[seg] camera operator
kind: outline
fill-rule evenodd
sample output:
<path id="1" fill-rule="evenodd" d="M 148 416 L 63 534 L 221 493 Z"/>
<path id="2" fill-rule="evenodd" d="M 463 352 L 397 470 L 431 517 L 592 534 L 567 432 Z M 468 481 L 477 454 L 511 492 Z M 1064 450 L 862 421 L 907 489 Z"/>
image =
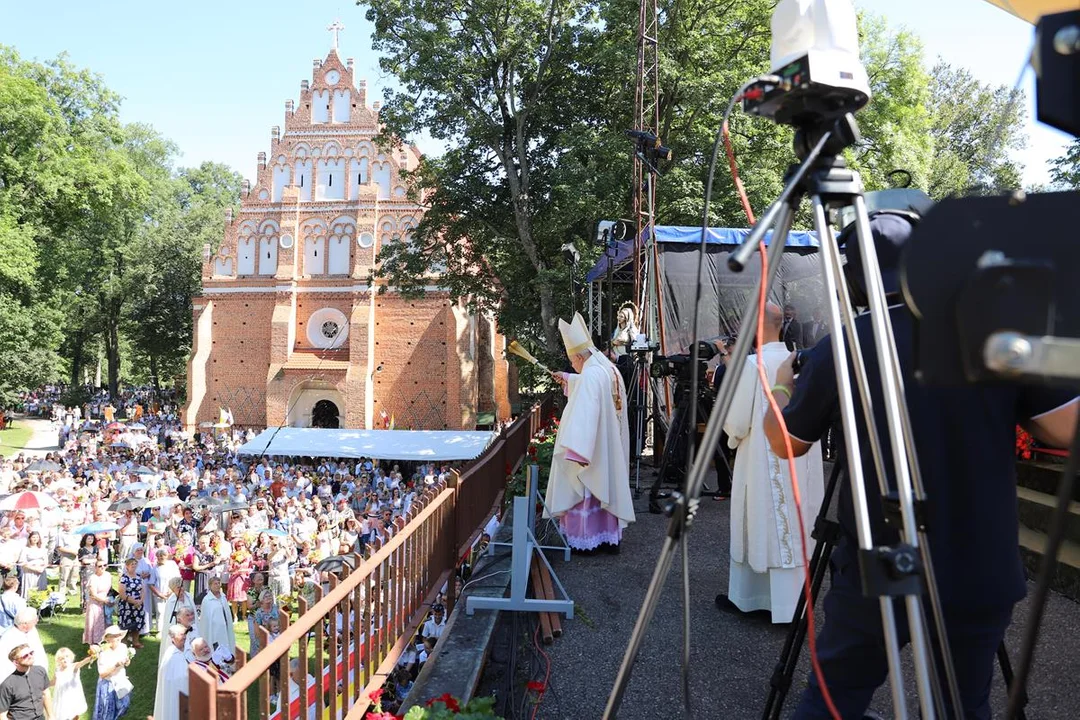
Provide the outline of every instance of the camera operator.
<path id="1" fill-rule="evenodd" d="M 872 218 L 873 239 L 879 256 L 920 466 L 928 497 L 927 512 L 928 536 L 965 718 L 991 718 L 989 699 L 995 653 L 1010 622 L 1013 606 L 1026 595 L 1026 582 L 1018 546 L 1018 517 L 1015 477 L 1015 426 L 1020 423 L 1045 444 L 1063 448 L 1071 440 L 1077 421 L 1077 400 L 1072 393 L 1048 388 L 1010 384 L 924 387 L 915 380 L 912 366 L 914 319 L 899 298 L 899 257 L 911 233 L 910 221 L 888 212 Z M 824 602 L 825 622 L 818 639 L 818 656 L 831 695 L 843 718 L 862 718 L 876 688 L 886 680 L 888 669 L 878 599 L 862 596 L 850 486 L 843 482 L 838 506 L 842 537 L 831 558 L 831 588 Z M 790 433 L 794 455 L 806 454 L 840 415 L 831 347 L 827 338 L 805 353 L 797 382 L 792 373 L 793 354 L 777 371 L 775 396 Z M 883 431 L 887 426 L 869 315 L 863 314 L 856 321 L 867 370 L 877 426 Z M 829 718 L 816 678 L 812 674 L 794 718 Z M 855 241 L 848 244 L 848 278 L 856 306 L 865 306 L 861 259 Z M 878 498 L 874 467 L 860 408 L 856 408 L 868 497 Z M 897 542 L 897 532 L 886 527 L 879 502 L 868 502 L 875 546 Z M 765 419 L 765 431 L 775 454 L 787 456 L 780 426 L 770 410 Z M 901 643 L 909 639 L 903 604 L 896 602 Z M 891 487 L 893 473 L 890 452 L 883 458 Z"/>

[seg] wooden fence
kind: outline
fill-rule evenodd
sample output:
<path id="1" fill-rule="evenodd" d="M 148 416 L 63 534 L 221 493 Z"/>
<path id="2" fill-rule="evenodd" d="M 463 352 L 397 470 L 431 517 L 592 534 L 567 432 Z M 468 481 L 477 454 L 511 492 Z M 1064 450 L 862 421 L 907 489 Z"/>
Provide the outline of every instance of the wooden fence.
<path id="1" fill-rule="evenodd" d="M 195 720 L 247 720 L 250 714 L 262 720 L 359 720 L 370 707 L 368 692 L 380 688 L 429 612 L 429 607 L 445 584 L 450 609 L 455 601 L 455 570 L 503 499 L 507 476 L 524 460 L 530 439 L 545 425 L 553 409 L 550 395 L 506 428 L 492 444 L 458 476 L 430 488 L 414 502 L 408 515 L 397 520 L 395 532 L 386 542 L 374 545 L 368 558 L 350 556 L 330 578 L 328 588 L 316 587 L 313 605 L 301 598 L 297 618 L 290 624 L 287 613 L 281 612 L 281 634 L 271 643 L 264 628 L 256 628 L 256 641 L 262 650 L 250 658 L 241 648 L 236 648 L 237 672 L 223 685 L 193 663 L 189 668 L 189 693 L 180 697 L 180 717 Z M 317 670 L 314 678 L 307 678 L 311 662 Z M 299 667 L 291 673 L 291 661 Z"/>

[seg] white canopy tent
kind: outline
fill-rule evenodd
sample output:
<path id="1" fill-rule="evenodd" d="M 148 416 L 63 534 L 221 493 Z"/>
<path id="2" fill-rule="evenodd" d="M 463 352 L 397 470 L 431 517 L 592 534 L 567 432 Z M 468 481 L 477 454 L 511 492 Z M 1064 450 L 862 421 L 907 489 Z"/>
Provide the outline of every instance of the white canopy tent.
<path id="1" fill-rule="evenodd" d="M 238 454 L 246 455 L 365 458 L 424 462 L 470 460 L 480 455 L 496 435 L 490 431 L 361 430 L 281 427 L 267 429 L 238 449 Z"/>

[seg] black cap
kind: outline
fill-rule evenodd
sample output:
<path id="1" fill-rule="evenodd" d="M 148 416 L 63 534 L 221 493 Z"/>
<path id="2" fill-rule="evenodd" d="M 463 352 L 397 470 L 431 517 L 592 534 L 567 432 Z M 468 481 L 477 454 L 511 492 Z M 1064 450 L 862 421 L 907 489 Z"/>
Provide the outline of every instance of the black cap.
<path id="1" fill-rule="evenodd" d="M 900 212 L 881 212 L 873 215 L 870 219 L 870 226 L 880 268 L 885 295 L 900 292 L 900 267 L 903 250 L 910 238 L 916 217 Z M 859 288 L 865 292 L 864 266 L 856 236 L 854 222 L 840 234 L 839 242 L 845 249 L 847 260 L 847 268 L 845 272 L 850 281 L 856 283 Z"/>

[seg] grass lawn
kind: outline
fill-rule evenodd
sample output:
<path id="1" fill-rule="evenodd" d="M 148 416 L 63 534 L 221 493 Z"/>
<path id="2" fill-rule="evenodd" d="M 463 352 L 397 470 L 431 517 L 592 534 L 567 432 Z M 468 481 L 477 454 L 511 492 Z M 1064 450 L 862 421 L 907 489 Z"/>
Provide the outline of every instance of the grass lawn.
<path id="1" fill-rule="evenodd" d="M 134 720 L 143 720 L 153 714 L 157 675 L 157 660 L 159 655 L 160 641 L 155 635 L 142 638 L 144 648 L 138 651 L 127 670 L 128 676 L 134 686 L 131 705 L 125 717 Z M 54 677 L 54 653 L 61 647 L 68 647 L 74 652 L 77 661 L 86 657 L 86 646 L 82 641 L 84 618 L 78 606 L 78 597 L 70 596 L 66 608 L 59 614 L 39 621 L 38 630 L 49 657 L 49 676 Z M 87 719 L 92 716 L 98 676 L 95 663 L 91 663 L 81 670 L 81 678 L 89 710 L 83 717 Z M 246 650 L 251 647 L 247 621 L 237 621 L 234 626 L 237 646 Z M 258 703 L 253 689 L 248 697 L 248 717 L 253 719 L 258 717 Z M 308 642 L 309 673 L 315 674 L 314 640 Z M 298 646 L 294 645 L 289 657 L 297 657 Z M 50 591 L 56 588 L 56 580 L 50 581 Z"/>
<path id="2" fill-rule="evenodd" d="M 157 661 L 159 654 L 159 640 L 152 635 L 143 638 L 144 647 L 137 652 L 128 669 L 128 676 L 134 686 L 131 705 L 125 717 L 137 720 L 142 720 L 153 713 L 157 674 Z M 53 675 L 55 651 L 61 647 L 67 647 L 74 651 L 77 660 L 86 657 L 86 646 L 82 641 L 84 618 L 78 607 L 78 599 L 72 596 L 63 612 L 53 617 L 39 620 L 38 630 L 45 648 L 49 655 L 50 679 Z M 81 678 L 89 710 L 84 719 L 92 716 L 98 676 L 95 663 L 92 663 L 81 670 Z M 242 648 L 250 647 L 246 621 L 235 624 L 237 643 Z"/>
<path id="3" fill-rule="evenodd" d="M 21 422 L 15 422 L 6 429 L 0 431 L 0 455 L 5 457 L 15 454 L 24 448 L 32 435 L 32 429 Z"/>

